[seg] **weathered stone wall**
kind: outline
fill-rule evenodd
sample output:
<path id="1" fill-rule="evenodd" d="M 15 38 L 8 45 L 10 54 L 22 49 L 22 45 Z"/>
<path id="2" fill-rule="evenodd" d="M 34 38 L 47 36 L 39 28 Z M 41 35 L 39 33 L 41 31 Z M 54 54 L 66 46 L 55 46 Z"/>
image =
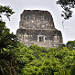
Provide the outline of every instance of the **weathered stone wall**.
<path id="1" fill-rule="evenodd" d="M 20 17 L 21 17 L 20 24 L 19 30 L 18 28 L 17 30 L 17 34 L 20 42 L 22 42 L 26 45 L 29 46 L 33 44 L 34 44 L 44 47 L 48 48 L 52 47 L 56 47 L 64 42 L 62 40 L 62 35 L 60 31 L 55 28 L 54 25 L 53 19 L 51 15 L 48 11 L 33 10 L 24 10 Z"/>
<path id="2" fill-rule="evenodd" d="M 51 15 L 48 11 L 43 11 L 35 10 L 37 11 L 33 10 L 24 10 L 24 11 L 21 15 L 20 28 L 25 29 L 25 28 L 28 29 L 49 29 L 54 28 L 54 26 L 53 19 Z"/>

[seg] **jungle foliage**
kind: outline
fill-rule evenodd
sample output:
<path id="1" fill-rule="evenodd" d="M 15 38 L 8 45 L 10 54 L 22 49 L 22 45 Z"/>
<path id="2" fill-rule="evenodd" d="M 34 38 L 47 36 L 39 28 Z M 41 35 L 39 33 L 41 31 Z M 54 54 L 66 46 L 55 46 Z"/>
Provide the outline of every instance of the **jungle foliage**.
<path id="1" fill-rule="evenodd" d="M 7 72 L 7 75 L 12 75 L 10 74 L 15 75 L 74 75 L 75 73 L 75 48 L 71 47 L 72 46 L 68 47 L 70 46 L 66 47 L 59 47 L 61 46 L 57 47 L 50 48 L 47 50 L 46 48 L 35 45 L 31 45 L 30 47 L 27 47 L 23 44 L 18 42 L 17 47 L 15 48 L 9 47 L 11 48 L 3 48 L 3 51 L 5 52 L 0 53 L 1 54 L 3 54 L 0 57 L 1 57 L 0 59 L 0 63 L 1 67 L 0 67 L 2 74 L 2 75 L 6 75 Z"/>

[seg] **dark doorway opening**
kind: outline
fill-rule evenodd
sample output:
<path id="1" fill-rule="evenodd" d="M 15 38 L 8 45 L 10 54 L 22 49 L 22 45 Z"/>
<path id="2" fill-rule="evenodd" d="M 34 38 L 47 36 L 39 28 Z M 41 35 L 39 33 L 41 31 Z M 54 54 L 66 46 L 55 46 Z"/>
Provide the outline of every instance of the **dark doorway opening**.
<path id="1" fill-rule="evenodd" d="M 39 37 L 39 42 L 43 42 L 43 37 Z"/>

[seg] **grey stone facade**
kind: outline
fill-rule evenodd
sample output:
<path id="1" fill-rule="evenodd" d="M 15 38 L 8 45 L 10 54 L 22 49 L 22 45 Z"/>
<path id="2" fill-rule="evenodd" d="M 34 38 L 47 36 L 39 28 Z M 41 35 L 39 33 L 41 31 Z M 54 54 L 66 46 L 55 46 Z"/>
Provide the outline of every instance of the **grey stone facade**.
<path id="1" fill-rule="evenodd" d="M 50 12 L 46 11 L 38 10 L 24 10 L 22 14 L 20 15 L 20 19 L 19 30 L 18 28 L 16 34 L 18 35 L 19 41 L 23 43 L 28 46 L 33 45 L 31 44 L 36 44 L 36 45 L 48 48 L 52 47 L 56 47 L 61 44 L 63 43 L 62 36 L 61 32 L 55 28 L 52 16 L 51 16 Z"/>

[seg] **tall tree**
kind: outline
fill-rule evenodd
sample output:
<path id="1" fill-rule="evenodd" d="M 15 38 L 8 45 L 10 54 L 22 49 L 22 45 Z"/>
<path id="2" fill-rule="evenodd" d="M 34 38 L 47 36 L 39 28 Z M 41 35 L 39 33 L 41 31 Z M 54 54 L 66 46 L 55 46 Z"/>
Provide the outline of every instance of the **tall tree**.
<path id="1" fill-rule="evenodd" d="M 62 7 L 64 11 L 62 11 L 63 13 L 61 14 L 62 18 L 63 16 L 65 20 L 70 19 L 68 18 L 72 17 L 72 10 L 70 9 L 75 8 L 75 0 L 58 0 L 57 3 L 58 5 L 59 3 L 61 7 Z"/>
<path id="2" fill-rule="evenodd" d="M 15 35 L 12 33 L 10 33 L 10 29 L 9 29 L 5 26 L 5 22 L 3 22 L 2 18 L 3 20 L 2 16 L 4 15 L 5 16 L 10 20 L 10 16 L 14 13 L 12 9 L 8 6 L 1 6 L 0 4 L 0 48 L 5 48 L 9 45 L 15 46 L 17 40 L 16 35 Z"/>
<path id="3" fill-rule="evenodd" d="M 10 16 L 14 13 L 12 9 L 8 6 L 1 6 L 0 4 L 0 72 L 1 74 L 0 75 L 16 75 L 16 73 L 14 65 L 15 62 L 14 57 L 14 49 L 17 45 L 17 39 L 16 34 L 15 36 L 12 32 L 11 34 L 10 31 L 5 25 L 5 21 L 4 23 L 3 20 L 2 16 L 4 15 L 5 16 L 10 20 Z"/>

